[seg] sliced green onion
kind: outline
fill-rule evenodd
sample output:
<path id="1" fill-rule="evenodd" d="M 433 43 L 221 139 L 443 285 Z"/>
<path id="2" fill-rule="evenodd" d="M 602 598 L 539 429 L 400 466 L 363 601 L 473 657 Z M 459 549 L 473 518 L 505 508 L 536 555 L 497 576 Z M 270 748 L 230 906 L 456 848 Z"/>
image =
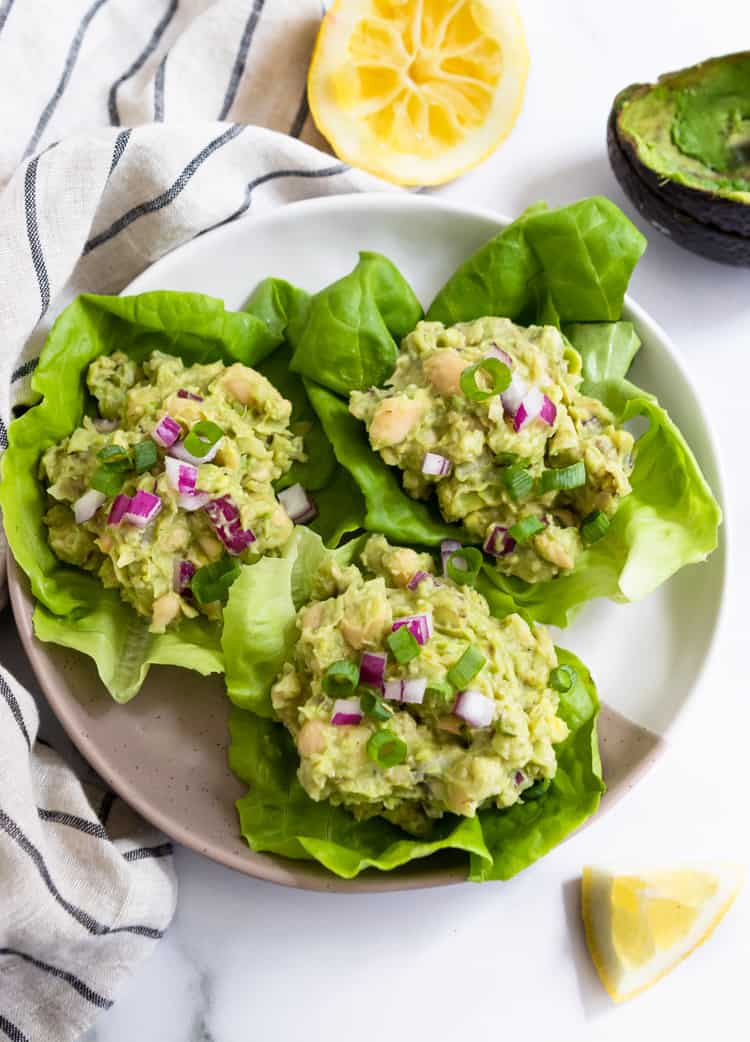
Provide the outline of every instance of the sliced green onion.
<path id="1" fill-rule="evenodd" d="M 420 653 L 420 646 L 418 642 L 407 626 L 401 626 L 389 635 L 386 642 L 391 652 L 399 664 L 405 665 Z"/>
<path id="2" fill-rule="evenodd" d="M 322 685 L 324 693 L 332 698 L 345 697 L 356 689 L 359 681 L 359 667 L 354 663 L 348 660 L 338 660 L 327 667 L 322 678 Z"/>
<path id="3" fill-rule="evenodd" d="M 208 420 L 201 420 L 194 424 L 184 440 L 184 448 L 191 455 L 195 457 L 201 457 L 211 450 L 216 443 L 223 437 L 224 432 L 218 425 Z"/>
<path id="4" fill-rule="evenodd" d="M 465 689 L 470 681 L 480 672 L 486 661 L 485 657 L 474 645 L 469 645 L 465 650 L 460 658 L 449 670 L 447 674 L 448 681 L 459 691 Z"/>
<path id="5" fill-rule="evenodd" d="M 367 753 L 371 760 L 381 767 L 388 768 L 401 764 L 406 759 L 407 751 L 406 743 L 387 729 L 382 729 L 372 735 L 367 744 Z"/>
<path id="6" fill-rule="evenodd" d="M 429 681 L 425 693 L 425 698 L 431 702 L 435 708 L 443 710 L 448 702 L 451 702 L 455 696 L 455 690 L 452 684 L 446 679 Z"/>
<path id="7" fill-rule="evenodd" d="M 104 494 L 109 497 L 116 495 L 122 488 L 126 479 L 127 475 L 120 465 L 117 464 L 113 466 L 105 465 L 98 468 L 94 473 L 90 482 L 90 487 Z"/>
<path id="8" fill-rule="evenodd" d="M 150 469 L 155 465 L 158 460 L 158 452 L 156 443 L 150 438 L 135 444 L 133 451 L 135 468 L 137 473 L 142 473 Z"/>
<path id="9" fill-rule="evenodd" d="M 540 479 L 540 489 L 543 493 L 555 490 L 569 490 L 586 485 L 586 471 L 584 461 L 579 461 L 569 466 L 555 469 L 545 470 Z"/>
<path id="10" fill-rule="evenodd" d="M 393 711 L 384 701 L 380 695 L 370 687 L 360 687 L 357 693 L 360 700 L 360 705 L 362 710 L 365 715 L 380 722 L 387 721 L 392 715 Z"/>
<path id="11" fill-rule="evenodd" d="M 482 402 L 506 390 L 510 384 L 511 380 L 510 368 L 498 359 L 489 357 L 463 370 L 460 377 L 460 387 L 465 396 L 471 401 Z M 487 390 L 482 389 L 477 383 L 476 376 L 480 371 L 487 377 L 491 387 Z"/>
<path id="12" fill-rule="evenodd" d="M 237 562 L 228 555 L 219 560 L 206 565 L 197 570 L 190 583 L 190 587 L 199 604 L 206 604 L 216 602 L 226 603 L 229 590 L 234 581 L 239 577 L 241 569 Z"/>
<path id="13" fill-rule="evenodd" d="M 569 691 L 574 686 L 577 681 L 577 673 L 573 667 L 566 665 L 556 667 L 550 673 L 548 683 L 555 690 L 562 693 Z"/>
<path id="14" fill-rule="evenodd" d="M 117 466 L 121 469 L 130 467 L 130 460 L 128 448 L 112 444 L 103 447 L 96 456 L 101 462 L 109 467 L 113 467 Z"/>
<path id="15" fill-rule="evenodd" d="M 584 543 L 591 545 L 601 539 L 607 532 L 610 526 L 609 518 L 602 511 L 596 510 L 584 518 L 581 528 L 581 535 Z"/>
<path id="16" fill-rule="evenodd" d="M 532 801 L 540 798 L 548 791 L 551 785 L 551 779 L 546 778 L 537 780 L 533 785 L 521 793 L 522 801 Z"/>
<path id="17" fill-rule="evenodd" d="M 509 452 L 504 452 L 496 454 L 495 461 L 500 467 L 510 466 L 520 462 L 519 456 L 515 453 Z"/>
<path id="18" fill-rule="evenodd" d="M 504 483 L 511 497 L 515 502 L 526 498 L 531 492 L 533 488 L 533 479 L 529 471 L 518 465 L 514 465 L 505 469 L 502 474 Z"/>
<path id="19" fill-rule="evenodd" d="M 544 525 L 539 518 L 532 516 L 528 516 L 523 518 L 510 527 L 507 534 L 519 544 L 524 542 L 544 529 Z"/>
<path id="20" fill-rule="evenodd" d="M 446 559 L 445 570 L 448 577 L 458 585 L 474 585 L 483 562 L 482 554 L 478 549 L 471 547 L 456 550 Z"/>

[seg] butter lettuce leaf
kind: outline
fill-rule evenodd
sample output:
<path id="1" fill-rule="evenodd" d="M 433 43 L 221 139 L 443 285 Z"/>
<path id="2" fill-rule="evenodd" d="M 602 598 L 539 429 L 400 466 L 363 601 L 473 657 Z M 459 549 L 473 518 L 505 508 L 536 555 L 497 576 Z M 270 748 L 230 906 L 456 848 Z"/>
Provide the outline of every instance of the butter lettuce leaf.
<path id="1" fill-rule="evenodd" d="M 207 674 L 223 669 L 218 625 L 206 619 L 186 620 L 166 635 L 148 635 L 146 622 L 112 590 L 106 591 L 95 576 L 60 562 L 50 548 L 43 519 L 46 508 L 46 494 L 37 478 L 39 459 L 46 448 L 70 434 L 94 408 L 85 385 L 85 372 L 94 358 L 117 349 L 140 361 L 155 349 L 180 356 L 187 365 L 217 360 L 258 365 L 279 343 L 262 320 L 247 313 L 226 311 L 221 300 L 198 294 L 161 291 L 126 297 L 84 295 L 76 299 L 57 319 L 44 346 L 31 385 L 36 403 L 9 426 L 9 447 L 3 457 L 0 496 L 6 534 L 15 559 L 28 576 L 37 604 L 34 627 L 39 638 L 75 648 L 93 658 L 105 686 L 118 701 L 126 701 L 138 691 L 151 663 L 181 665 Z"/>
<path id="2" fill-rule="evenodd" d="M 557 748 L 559 772 L 542 798 L 501 811 L 487 809 L 471 820 L 447 814 L 427 839 L 417 839 L 381 818 L 359 822 L 344 808 L 311 800 L 297 779 L 298 756 L 290 734 L 274 717 L 269 692 L 275 675 L 294 647 L 296 612 L 310 599 L 315 571 L 331 555 L 342 567 L 356 559 L 366 535 L 328 552 L 313 533 L 300 528 L 284 558 L 264 560 L 246 567 L 231 589 L 226 611 L 223 642 L 229 695 L 235 705 L 230 721 L 230 767 L 250 788 L 237 804 L 242 832 L 252 849 L 299 859 L 314 859 L 342 878 L 352 878 L 368 867 L 386 871 L 440 851 L 451 850 L 468 855 L 467 876 L 474 881 L 508 878 L 544 854 L 597 809 L 603 787 L 596 737 L 596 722 L 599 706 L 595 685 L 583 664 L 570 653 L 558 648 L 558 662 L 572 665 L 578 674 L 575 686 L 560 697 L 560 712 L 571 732 Z"/>
<path id="3" fill-rule="evenodd" d="M 536 203 L 465 262 L 440 290 L 427 312 L 427 319 L 452 324 L 490 315 L 505 316 L 522 325 L 609 321 L 621 318 L 624 297 L 632 271 L 646 247 L 646 239 L 613 202 L 597 195 L 554 210 Z"/>
<path id="4" fill-rule="evenodd" d="M 415 327 L 422 316 L 422 309 L 412 289 L 392 262 L 377 253 L 362 252 L 354 271 L 312 296 L 305 316 L 296 315 L 286 331 L 294 350 L 291 366 L 295 372 L 342 394 L 380 384 L 389 376 L 395 365 L 400 340 Z"/>

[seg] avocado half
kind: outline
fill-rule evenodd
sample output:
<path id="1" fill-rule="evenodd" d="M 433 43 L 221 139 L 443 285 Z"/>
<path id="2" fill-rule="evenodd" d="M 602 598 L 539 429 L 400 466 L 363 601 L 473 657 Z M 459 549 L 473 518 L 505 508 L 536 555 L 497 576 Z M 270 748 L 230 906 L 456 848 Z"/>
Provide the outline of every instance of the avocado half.
<path id="1" fill-rule="evenodd" d="M 611 109 L 607 133 L 610 163 L 620 184 L 644 217 L 681 246 L 726 264 L 750 266 L 750 51 L 708 60 L 692 67 L 661 76 L 656 84 L 630 86 L 618 94 Z"/>

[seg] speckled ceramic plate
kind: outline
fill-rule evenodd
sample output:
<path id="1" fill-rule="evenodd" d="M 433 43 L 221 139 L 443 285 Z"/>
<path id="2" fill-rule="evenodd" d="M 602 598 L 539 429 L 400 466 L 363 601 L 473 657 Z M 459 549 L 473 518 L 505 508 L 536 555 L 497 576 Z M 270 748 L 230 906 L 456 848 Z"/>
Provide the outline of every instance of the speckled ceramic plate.
<path id="1" fill-rule="evenodd" d="M 228 706 L 220 680 L 172 668 L 153 667 L 141 693 L 125 707 L 114 703 L 100 684 L 92 661 L 74 652 L 35 640 L 32 630 L 32 600 L 23 574 L 11 563 L 9 573 L 12 602 L 20 633 L 33 667 L 52 708 L 83 755 L 123 798 L 172 838 L 234 869 L 275 882 L 309 889 L 367 891 L 432 886 L 461 881 L 466 874 L 466 857 L 438 856 L 387 874 L 369 872 L 350 882 L 337 879 L 315 864 L 251 852 L 239 835 L 234 802 L 244 789 L 226 768 Z M 240 221 L 204 235 L 160 260 L 136 280 L 125 292 L 165 289 L 199 291 L 221 297 L 229 308 L 239 308 L 255 284 L 267 275 L 279 275 L 313 292 L 352 269 L 359 249 L 379 251 L 394 260 L 425 303 L 452 272 L 472 252 L 508 222 L 490 213 L 468 210 L 418 196 L 386 194 L 336 197 L 297 203 L 271 215 Z M 663 750 L 679 713 L 692 701 L 718 627 L 725 577 L 724 542 L 705 564 L 686 568 L 652 596 L 636 605 L 618 606 L 603 601 L 588 605 L 560 641 L 580 655 L 594 673 L 604 705 L 599 731 L 607 789 L 599 816 L 626 793 Z M 716 494 L 722 495 L 718 462 L 707 418 L 677 355 L 665 335 L 641 309 L 628 300 L 627 315 L 635 324 L 644 344 L 633 368 L 633 380 L 659 396 L 686 436 Z"/>

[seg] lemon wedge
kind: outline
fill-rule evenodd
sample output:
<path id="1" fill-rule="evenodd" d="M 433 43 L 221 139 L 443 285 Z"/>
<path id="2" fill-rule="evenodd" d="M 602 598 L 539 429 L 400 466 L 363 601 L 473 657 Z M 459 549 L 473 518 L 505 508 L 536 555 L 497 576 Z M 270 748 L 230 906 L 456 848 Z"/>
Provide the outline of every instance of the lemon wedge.
<path id="1" fill-rule="evenodd" d="M 323 20 L 308 73 L 308 97 L 313 119 L 340 159 L 399 185 L 432 185 L 446 182 L 482 162 L 510 132 L 521 109 L 529 61 L 522 24 L 514 0 L 337 0 Z"/>
<path id="2" fill-rule="evenodd" d="M 616 1002 L 624 1001 L 654 984 L 709 937 L 732 903 L 740 889 L 744 878 L 744 869 L 733 865 L 695 866 L 627 875 L 615 875 L 601 868 L 584 867 L 582 882 L 582 911 L 587 942 L 594 964 L 607 991 Z"/>

